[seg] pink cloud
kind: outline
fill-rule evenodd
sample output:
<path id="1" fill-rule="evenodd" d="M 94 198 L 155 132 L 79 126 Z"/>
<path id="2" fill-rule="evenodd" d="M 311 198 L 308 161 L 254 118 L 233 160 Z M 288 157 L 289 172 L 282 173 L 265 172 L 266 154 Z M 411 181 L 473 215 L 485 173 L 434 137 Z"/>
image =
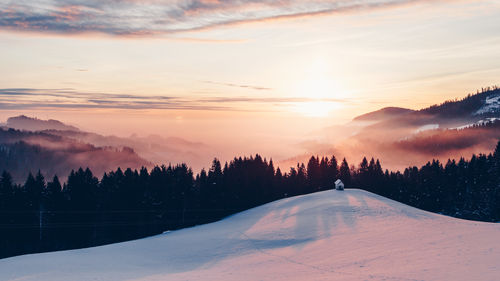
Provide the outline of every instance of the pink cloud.
<path id="1" fill-rule="evenodd" d="M 220 26 L 272 20 L 315 16 L 364 10 L 387 8 L 422 2 L 430 2 L 427 0 L 361 0 L 357 1 L 335 0 L 316 0 L 310 1 L 288 0 L 277 1 L 265 0 L 247 0 L 231 1 L 209 0 L 173 1 L 143 0 L 114 0 L 110 1 L 92 0 L 83 1 L 75 0 L 61 0 L 54 3 L 38 0 L 32 1 L 21 1 L 16 5 L 0 3 L 0 29 L 31 32 L 43 32 L 64 34 L 97 33 L 125 36 L 135 35 L 139 36 L 164 34 L 211 28 Z"/>

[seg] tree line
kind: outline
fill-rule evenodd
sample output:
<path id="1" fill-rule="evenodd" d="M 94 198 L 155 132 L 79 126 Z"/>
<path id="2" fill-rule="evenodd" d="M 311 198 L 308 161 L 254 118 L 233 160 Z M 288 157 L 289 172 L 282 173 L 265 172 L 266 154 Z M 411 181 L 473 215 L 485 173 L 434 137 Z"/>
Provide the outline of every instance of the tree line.
<path id="1" fill-rule="evenodd" d="M 491 96 L 497 95 L 500 93 L 500 89 L 497 85 L 489 87 L 481 88 L 481 90 L 477 90 L 475 94 L 469 94 L 462 99 L 449 100 L 437 105 L 433 105 L 418 111 L 429 114 L 436 116 L 448 118 L 455 118 L 461 116 L 467 116 L 481 108 L 485 103 L 486 99 Z M 498 110 L 491 112 L 487 112 L 481 113 L 482 117 L 497 117 Z"/>
<path id="2" fill-rule="evenodd" d="M 87 247 L 123 241 L 154 235 L 166 231 L 215 221 L 232 214 L 282 198 L 315 192 L 334 188 L 334 181 L 340 178 L 347 187 L 355 187 L 364 189 L 422 209 L 462 218 L 490 221 L 500 221 L 500 141 L 493 154 L 475 156 L 469 160 L 461 159 L 457 162 L 450 160 L 444 165 L 435 159 L 421 168 L 411 167 L 402 172 L 384 172 L 379 160 L 364 158 L 358 166 L 350 166 L 344 158 L 339 164 L 335 157 L 311 157 L 307 164 L 299 164 L 286 172 L 274 167 L 273 160 L 268 161 L 259 155 L 234 159 L 223 166 L 219 160 L 214 159 L 209 170 L 203 170 L 196 176 L 186 164 L 153 167 L 150 171 L 144 167 L 138 170 L 119 169 L 105 174 L 99 180 L 88 168 L 71 171 L 66 183 L 61 183 L 57 175 L 47 181 L 41 172 L 34 174 L 30 173 L 22 186 L 14 183 L 10 174 L 4 171 L 0 178 L 0 258 L 22 254 Z"/>

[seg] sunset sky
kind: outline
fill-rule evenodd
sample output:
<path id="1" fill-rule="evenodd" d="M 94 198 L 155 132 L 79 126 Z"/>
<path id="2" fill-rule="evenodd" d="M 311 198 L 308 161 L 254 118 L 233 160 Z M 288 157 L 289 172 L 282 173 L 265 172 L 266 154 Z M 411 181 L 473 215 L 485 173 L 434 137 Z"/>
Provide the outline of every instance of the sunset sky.
<path id="1" fill-rule="evenodd" d="M 258 152 L 277 157 L 286 157 L 302 142 L 329 126 L 346 123 L 354 116 L 387 106 L 398 106 L 416 109 L 447 100 L 461 97 L 480 88 L 500 83 L 500 1 L 420 0 L 355 0 L 277 1 L 255 0 L 226 1 L 220 0 L 177 1 L 143 0 L 14 0 L 0 0 L 0 122 L 13 115 L 24 114 L 44 119 L 55 118 L 95 132 L 127 136 L 131 134 L 174 136 L 224 146 L 228 154 Z"/>

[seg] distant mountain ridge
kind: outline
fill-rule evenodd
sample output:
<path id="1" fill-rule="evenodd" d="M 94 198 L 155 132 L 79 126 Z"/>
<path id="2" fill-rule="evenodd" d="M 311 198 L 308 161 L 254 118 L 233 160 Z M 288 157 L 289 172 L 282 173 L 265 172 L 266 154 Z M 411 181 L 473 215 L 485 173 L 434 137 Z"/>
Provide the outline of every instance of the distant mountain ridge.
<path id="1" fill-rule="evenodd" d="M 155 164 L 172 163 L 188 163 L 191 165 L 199 166 L 203 160 L 202 156 L 210 153 L 210 147 L 203 143 L 199 142 L 193 142 L 177 137 L 163 137 L 156 135 L 152 135 L 145 137 L 135 135 L 128 137 L 106 136 L 95 133 L 83 131 L 43 130 L 42 132 L 53 135 L 59 136 L 94 145 L 98 147 L 104 147 L 108 146 L 120 149 L 126 147 L 130 147 L 142 157 Z"/>
<path id="2" fill-rule="evenodd" d="M 500 95 L 500 88 L 494 87 L 488 87 L 479 92 L 479 91 L 475 94 L 470 94 L 462 99 L 450 100 L 438 105 L 434 105 L 420 110 L 422 112 L 436 114 L 442 117 L 448 117 L 455 118 L 459 115 L 485 117 L 500 116 L 500 105 L 499 101 Z"/>
<path id="3" fill-rule="evenodd" d="M 394 126 L 398 127 L 405 126 L 413 126 L 417 127 L 432 124 L 438 124 L 440 128 L 452 128 L 472 124 L 492 118 L 500 118 L 500 89 L 496 87 L 489 87 L 483 89 L 475 94 L 470 94 L 462 99 L 451 100 L 425 108 L 418 110 L 414 110 L 395 107 L 389 107 L 385 108 L 358 116 L 353 119 L 355 121 L 377 121 L 381 122 L 378 127 Z"/>
<path id="4" fill-rule="evenodd" d="M 54 130 L 69 131 L 81 131 L 77 127 L 65 124 L 64 123 L 54 119 L 44 120 L 36 118 L 29 117 L 24 115 L 13 117 L 8 118 L 5 127 L 21 130 L 32 131 Z"/>
<path id="5" fill-rule="evenodd" d="M 150 162 L 140 157 L 132 148 L 126 147 L 119 148 L 108 146 L 97 147 L 91 144 L 62 136 L 55 135 L 44 132 L 39 132 L 23 131 L 12 129 L 4 129 L 0 128 L 0 171 L 7 171 L 11 173 L 17 183 L 23 182 L 30 171 L 34 173 L 40 170 L 46 175 L 50 177 L 54 175 L 62 176 L 66 176 L 72 169 L 76 170 L 81 167 L 85 168 L 89 167 L 98 175 L 102 174 L 118 167 L 131 168 L 139 168 L 143 166 L 151 166 Z"/>
<path id="6" fill-rule="evenodd" d="M 395 117 L 412 112 L 414 112 L 414 110 L 398 107 L 386 107 L 379 110 L 371 112 L 358 116 L 353 119 L 355 121 L 379 121 Z"/>
<path id="7" fill-rule="evenodd" d="M 30 169 L 33 173 L 40 169 L 48 175 L 59 174 L 57 175 L 68 174 L 67 167 L 75 168 L 91 166 L 98 174 L 120 167 L 139 168 L 144 165 L 148 167 L 168 163 L 188 163 L 199 167 L 206 156 L 211 153 L 211 148 L 202 142 L 193 142 L 177 137 L 163 137 L 159 135 L 152 135 L 145 137 L 134 135 L 127 137 L 120 137 L 112 135 L 104 135 L 85 131 L 57 120 L 42 120 L 22 115 L 8 118 L 6 123 L 0 124 L 0 157 L 3 150 L 7 151 L 20 150 L 24 149 L 30 152 L 19 156 L 26 164 L 14 161 L 15 165 L 2 164 L 2 159 L 0 159 L 0 173 L 4 168 L 16 176 L 16 180 L 25 180 L 25 175 L 17 174 L 16 170 L 25 170 Z M 39 158 L 43 156 L 52 160 L 45 162 Z M 27 169 L 21 169 L 21 165 L 25 165 Z M 33 152 L 39 150 L 39 155 Z"/>

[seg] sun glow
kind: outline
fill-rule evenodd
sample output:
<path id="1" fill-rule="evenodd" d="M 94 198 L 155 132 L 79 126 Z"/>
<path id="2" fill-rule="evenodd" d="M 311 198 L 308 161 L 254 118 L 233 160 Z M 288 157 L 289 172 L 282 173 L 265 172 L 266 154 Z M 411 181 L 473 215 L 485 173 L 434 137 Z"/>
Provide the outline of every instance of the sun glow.
<path id="1" fill-rule="evenodd" d="M 338 84 L 331 73 L 327 64 L 323 62 L 316 62 L 306 73 L 305 79 L 298 83 L 295 89 L 296 91 L 296 95 L 308 100 L 296 104 L 295 109 L 298 112 L 308 117 L 327 117 L 331 111 L 337 108 L 342 94 Z"/>
<path id="2" fill-rule="evenodd" d="M 336 104 L 331 102 L 323 101 L 313 101 L 309 102 L 303 102 L 296 105 L 295 111 L 296 111 L 307 117 L 327 117 L 331 111 L 332 111 Z"/>

